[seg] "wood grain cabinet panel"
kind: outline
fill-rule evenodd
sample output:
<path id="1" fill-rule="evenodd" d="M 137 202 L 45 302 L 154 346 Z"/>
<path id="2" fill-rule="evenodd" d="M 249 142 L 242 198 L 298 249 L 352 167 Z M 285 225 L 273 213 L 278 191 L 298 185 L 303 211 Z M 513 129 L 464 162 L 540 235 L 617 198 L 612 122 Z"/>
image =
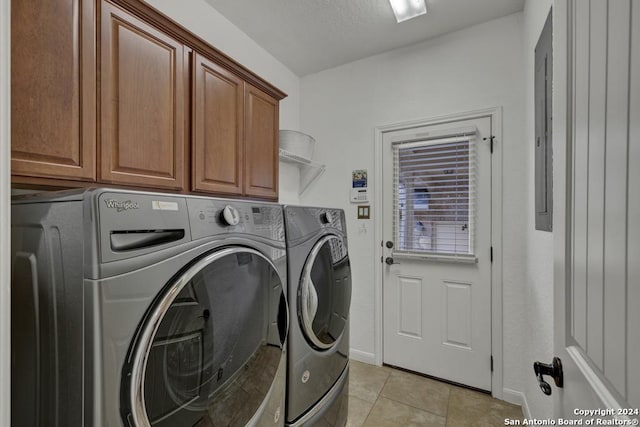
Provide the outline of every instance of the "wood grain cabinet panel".
<path id="1" fill-rule="evenodd" d="M 278 169 L 279 161 L 278 138 L 279 119 L 278 112 L 278 100 L 249 84 L 245 85 L 245 105 L 244 190 L 245 195 L 277 200 L 278 194 Z"/>
<path id="2" fill-rule="evenodd" d="M 75 180 L 95 181 L 96 71 L 95 59 L 96 29 L 94 0 L 72 0 L 62 1 L 40 0 L 20 0 L 12 2 L 11 12 L 12 36 L 11 66 L 12 150 L 12 174 L 33 177 L 53 177 Z"/>
<path id="3" fill-rule="evenodd" d="M 287 95 L 218 51 L 144 2 L 137 0 L 19 0 L 12 3 L 12 178 L 14 184 L 66 186 L 83 186 L 90 182 L 166 190 L 252 197 L 278 200 L 278 101 Z"/>
<path id="4" fill-rule="evenodd" d="M 194 106 L 193 110 L 192 181 L 192 190 L 199 191 L 241 195 L 243 190 L 242 182 L 243 148 L 244 82 L 239 77 L 200 55 L 196 54 L 195 59 L 193 81 Z"/>
<path id="5" fill-rule="evenodd" d="M 108 2 L 103 1 L 101 15 L 101 132 L 100 181 L 105 182 L 182 190 L 184 186 L 185 148 L 184 120 L 185 108 L 184 75 L 184 46 L 180 43 Z"/>

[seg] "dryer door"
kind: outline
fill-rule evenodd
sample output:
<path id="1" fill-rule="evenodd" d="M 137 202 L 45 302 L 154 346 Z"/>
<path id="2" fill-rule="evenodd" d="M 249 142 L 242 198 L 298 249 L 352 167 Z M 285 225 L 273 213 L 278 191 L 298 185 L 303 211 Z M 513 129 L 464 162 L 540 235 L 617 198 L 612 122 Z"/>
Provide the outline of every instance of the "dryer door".
<path id="1" fill-rule="evenodd" d="M 334 235 L 327 235 L 318 241 L 314 246 L 308 258 L 303 271 L 300 285 L 298 289 L 298 314 L 301 327 L 308 342 L 315 348 L 322 351 L 331 349 L 342 334 L 347 323 L 351 296 L 351 279 L 350 266 L 346 247 L 341 237 Z"/>
<path id="2" fill-rule="evenodd" d="M 124 370 L 122 403 L 125 426 L 198 426 L 258 424 L 263 425 L 282 425 L 285 360 L 283 351 L 287 330 L 287 310 L 282 281 L 272 263 L 258 251 L 242 247 L 221 249 L 197 261 L 167 285 L 148 313 L 129 354 L 129 365 Z"/>

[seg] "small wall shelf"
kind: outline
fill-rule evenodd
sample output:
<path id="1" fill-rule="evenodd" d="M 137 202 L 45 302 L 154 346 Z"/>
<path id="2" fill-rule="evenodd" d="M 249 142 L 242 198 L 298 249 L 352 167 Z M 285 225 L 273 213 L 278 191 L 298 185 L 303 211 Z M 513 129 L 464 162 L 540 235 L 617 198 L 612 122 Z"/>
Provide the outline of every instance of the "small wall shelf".
<path id="1" fill-rule="evenodd" d="M 325 165 L 318 164 L 302 157 L 284 150 L 280 148 L 279 153 L 279 157 L 281 161 L 296 165 L 300 171 L 300 183 L 299 194 L 303 194 L 310 184 L 322 174 L 326 169 Z"/>

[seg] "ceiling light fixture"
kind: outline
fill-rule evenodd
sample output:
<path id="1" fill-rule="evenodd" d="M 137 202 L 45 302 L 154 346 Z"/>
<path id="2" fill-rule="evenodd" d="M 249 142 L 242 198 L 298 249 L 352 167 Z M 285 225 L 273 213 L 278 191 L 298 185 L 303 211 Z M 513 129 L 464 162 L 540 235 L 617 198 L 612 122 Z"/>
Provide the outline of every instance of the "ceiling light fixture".
<path id="1" fill-rule="evenodd" d="M 425 0 L 389 0 L 397 21 L 399 23 L 410 19 L 427 13 L 426 7 Z"/>

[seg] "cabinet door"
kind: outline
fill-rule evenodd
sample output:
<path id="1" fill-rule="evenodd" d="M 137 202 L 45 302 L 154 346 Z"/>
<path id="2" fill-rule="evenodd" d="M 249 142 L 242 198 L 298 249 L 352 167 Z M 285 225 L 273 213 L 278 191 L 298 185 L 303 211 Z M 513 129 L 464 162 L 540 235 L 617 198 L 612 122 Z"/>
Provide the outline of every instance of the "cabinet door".
<path id="1" fill-rule="evenodd" d="M 236 194 L 242 194 L 244 88 L 243 80 L 200 55 L 195 55 L 194 78 L 193 142 L 192 155 L 192 190 L 197 191 Z"/>
<path id="2" fill-rule="evenodd" d="M 14 0 L 11 5 L 12 43 L 11 61 L 12 155 L 12 175 L 61 178 L 79 180 L 95 180 L 96 72 L 95 60 L 96 20 L 93 0 Z"/>
<path id="3" fill-rule="evenodd" d="M 184 46 L 161 32 L 137 19 L 108 2 L 103 1 L 101 15 L 101 133 L 100 180 L 104 182 L 183 190 L 184 185 L 184 96 Z"/>
<path id="4" fill-rule="evenodd" d="M 278 101 L 254 86 L 246 84 L 245 97 L 245 136 L 244 191 L 246 195 L 277 200 L 278 196 L 278 166 L 279 162 L 278 131 L 279 122 L 278 111 Z"/>

